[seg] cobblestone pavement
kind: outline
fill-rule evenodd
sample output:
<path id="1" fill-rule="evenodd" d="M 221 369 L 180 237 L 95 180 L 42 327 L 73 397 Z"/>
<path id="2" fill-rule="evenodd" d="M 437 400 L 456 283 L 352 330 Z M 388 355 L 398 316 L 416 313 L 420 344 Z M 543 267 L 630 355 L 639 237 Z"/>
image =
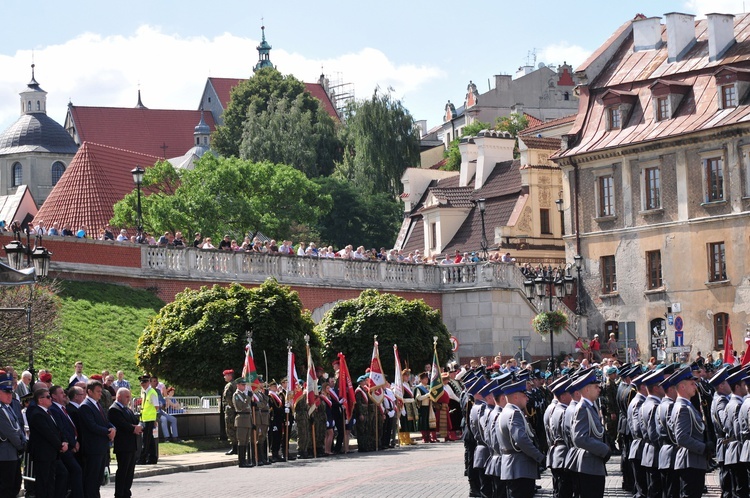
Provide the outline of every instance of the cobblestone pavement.
<path id="1" fill-rule="evenodd" d="M 463 475 L 463 445 L 459 442 L 445 444 L 423 445 L 374 453 L 354 454 L 318 459 L 302 460 L 249 469 L 241 469 L 235 466 L 157 475 L 146 475 L 133 481 L 133 496 L 186 497 L 231 497 L 240 496 L 255 497 L 282 496 L 286 498 L 340 496 L 373 498 L 468 497 L 468 481 Z M 605 497 L 621 497 L 632 496 L 621 489 L 620 457 L 613 457 L 607 466 Z M 534 495 L 539 498 L 552 496 L 552 479 L 549 471 L 545 471 L 537 482 L 543 488 Z M 719 497 L 716 472 L 707 475 L 708 497 Z M 108 495 L 113 484 L 102 490 L 102 496 Z"/>

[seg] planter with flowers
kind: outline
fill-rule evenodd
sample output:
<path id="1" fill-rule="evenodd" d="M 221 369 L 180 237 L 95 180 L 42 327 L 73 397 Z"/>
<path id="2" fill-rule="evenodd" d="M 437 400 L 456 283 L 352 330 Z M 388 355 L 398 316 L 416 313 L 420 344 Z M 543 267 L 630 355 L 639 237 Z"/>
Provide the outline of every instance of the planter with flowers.
<path id="1" fill-rule="evenodd" d="M 534 317 L 532 321 L 532 325 L 535 331 L 544 337 L 545 336 L 552 332 L 559 334 L 561 333 L 563 328 L 567 326 L 569 322 L 566 314 L 560 310 L 556 310 L 549 312 L 541 312 Z"/>

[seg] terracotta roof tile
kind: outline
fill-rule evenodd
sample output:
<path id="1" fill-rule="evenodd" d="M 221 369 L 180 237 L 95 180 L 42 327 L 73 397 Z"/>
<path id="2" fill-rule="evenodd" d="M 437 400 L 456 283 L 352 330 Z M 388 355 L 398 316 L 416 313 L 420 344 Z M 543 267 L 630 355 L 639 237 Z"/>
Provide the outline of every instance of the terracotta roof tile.
<path id="1" fill-rule="evenodd" d="M 43 219 L 48 227 L 55 221 L 62 227 L 67 224 L 74 230 L 83 225 L 87 226 L 89 234 L 98 234 L 98 230 L 108 224 L 113 215 L 113 205 L 134 189 L 131 171 L 137 165 L 147 168 L 159 161 L 159 157 L 115 148 L 104 145 L 84 142 L 59 181 L 53 189 L 36 215 L 35 220 Z"/>
<path id="2" fill-rule="evenodd" d="M 544 122 L 537 118 L 536 117 L 524 112 L 524 115 L 527 119 L 527 128 L 531 127 L 535 127 L 543 123 Z"/>

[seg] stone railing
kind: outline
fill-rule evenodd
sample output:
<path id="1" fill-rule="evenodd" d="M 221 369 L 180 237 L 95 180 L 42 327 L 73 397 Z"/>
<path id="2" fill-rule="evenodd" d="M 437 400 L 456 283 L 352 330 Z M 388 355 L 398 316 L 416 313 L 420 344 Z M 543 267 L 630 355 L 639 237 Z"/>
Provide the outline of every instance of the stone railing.
<path id="1" fill-rule="evenodd" d="M 372 288 L 435 291 L 450 289 L 477 288 L 486 287 L 523 289 L 523 278 L 515 264 L 474 263 L 453 265 L 428 265 L 284 256 L 212 250 L 179 249 L 144 246 L 141 251 L 142 271 L 149 276 L 157 278 L 172 278 L 223 282 L 234 281 L 241 283 L 260 283 L 270 276 L 285 284 L 313 285 L 336 287 Z"/>

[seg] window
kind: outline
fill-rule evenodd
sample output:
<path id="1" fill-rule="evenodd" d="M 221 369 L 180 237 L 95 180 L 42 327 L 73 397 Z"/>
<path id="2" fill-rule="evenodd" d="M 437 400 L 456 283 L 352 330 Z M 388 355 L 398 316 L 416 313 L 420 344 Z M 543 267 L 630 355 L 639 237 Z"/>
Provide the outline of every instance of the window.
<path id="1" fill-rule="evenodd" d="M 707 202 L 716 202 L 724 200 L 723 193 L 723 168 L 722 159 L 718 157 L 704 159 L 704 166 L 706 182 L 706 198 Z"/>
<path id="2" fill-rule="evenodd" d="M 724 341 L 726 333 L 727 328 L 729 323 L 729 315 L 725 313 L 715 313 L 713 319 L 714 341 L 714 350 L 724 350 Z"/>
<path id="3" fill-rule="evenodd" d="M 715 282 L 727 280 L 725 250 L 725 245 L 723 241 L 722 242 L 710 243 L 708 245 L 709 267 L 709 282 Z"/>
<path id="4" fill-rule="evenodd" d="M 605 256 L 600 259 L 602 279 L 602 294 L 609 294 L 617 291 L 616 273 L 615 256 Z"/>
<path id="5" fill-rule="evenodd" d="M 614 216 L 614 181 L 612 176 L 602 176 L 598 178 L 599 196 L 599 217 Z"/>
<path id="6" fill-rule="evenodd" d="M 58 182 L 63 174 L 65 170 L 65 166 L 61 161 L 57 161 L 52 165 L 51 172 L 51 183 L 54 187 Z"/>
<path id="7" fill-rule="evenodd" d="M 13 178 L 12 186 L 15 187 L 22 185 L 23 181 L 23 176 L 22 171 L 23 171 L 21 163 L 17 162 L 13 164 L 12 171 L 12 180 Z"/>
<path id="8" fill-rule="evenodd" d="M 659 250 L 646 252 L 648 289 L 657 289 L 663 287 L 662 274 L 661 254 Z"/>
<path id="9" fill-rule="evenodd" d="M 29 101 L 27 103 L 27 111 L 30 112 L 31 112 L 32 108 L 32 103 L 33 102 Z"/>
<path id="10" fill-rule="evenodd" d="M 645 190 L 645 209 L 649 210 L 658 209 L 660 208 L 660 172 L 659 168 L 648 168 L 644 170 Z"/>
<path id="11" fill-rule="evenodd" d="M 541 234 L 551 234 L 549 213 L 549 209 L 540 209 L 540 220 Z"/>
<path id="12" fill-rule="evenodd" d="M 665 96 L 657 99 L 656 104 L 656 120 L 659 121 L 669 119 L 669 107 L 668 100 Z"/>
<path id="13" fill-rule="evenodd" d="M 563 95 L 563 100 L 565 101 L 569 101 L 570 97 L 570 96 L 569 92 L 565 91 Z"/>
<path id="14" fill-rule="evenodd" d="M 615 340 L 619 341 L 619 323 L 615 321 L 607 321 L 604 325 L 605 336 L 604 341 L 608 341 L 611 333 L 615 333 Z"/>
<path id="15" fill-rule="evenodd" d="M 621 128 L 621 115 L 619 107 L 611 107 L 607 109 L 608 125 L 608 129 L 617 129 Z"/>
<path id="16" fill-rule="evenodd" d="M 721 96 L 722 108 L 737 107 L 737 99 L 736 88 L 734 84 L 721 86 Z"/>
<path id="17" fill-rule="evenodd" d="M 436 247 L 437 229 L 437 224 L 436 222 L 432 222 L 431 224 L 430 222 L 430 234 L 429 239 L 430 249 L 435 249 Z"/>
<path id="18" fill-rule="evenodd" d="M 40 101 L 37 101 L 36 104 L 36 110 L 39 111 L 41 110 L 41 105 Z"/>

